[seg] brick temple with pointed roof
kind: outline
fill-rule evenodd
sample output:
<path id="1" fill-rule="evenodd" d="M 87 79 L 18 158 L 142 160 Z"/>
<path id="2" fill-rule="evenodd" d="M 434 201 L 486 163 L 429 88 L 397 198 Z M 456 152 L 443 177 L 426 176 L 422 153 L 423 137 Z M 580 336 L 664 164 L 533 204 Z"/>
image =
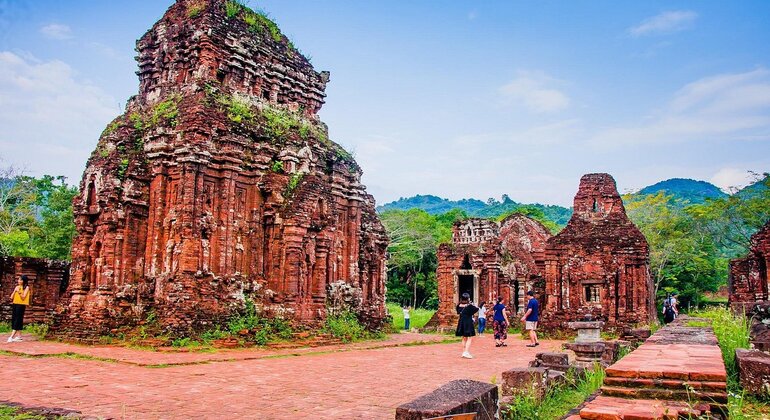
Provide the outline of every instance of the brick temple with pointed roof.
<path id="1" fill-rule="evenodd" d="M 251 10 L 237 2 L 221 0 L 178 0 L 137 43 L 139 94 L 129 100 L 125 112 L 105 128 L 87 165 L 73 206 L 77 233 L 72 250 L 72 273 L 70 285 L 50 331 L 56 336 L 92 340 L 118 326 L 135 325 L 151 315 L 170 333 L 209 328 L 244 307 L 246 300 L 253 301 L 263 316 L 284 318 L 303 325 L 317 325 L 325 320 L 328 305 L 346 305 L 373 329 L 381 326 L 385 318 L 385 255 L 388 239 L 374 209 L 374 199 L 360 182 L 362 171 L 348 152 L 328 138 L 327 126 L 316 116 L 324 102 L 329 72 L 318 72 L 265 15 Z"/>

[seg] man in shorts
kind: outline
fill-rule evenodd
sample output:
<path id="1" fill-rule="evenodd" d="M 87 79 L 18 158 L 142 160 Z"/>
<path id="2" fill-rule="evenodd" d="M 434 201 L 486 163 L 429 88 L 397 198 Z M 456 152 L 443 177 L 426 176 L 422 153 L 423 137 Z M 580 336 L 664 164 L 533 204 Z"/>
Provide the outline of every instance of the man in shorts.
<path id="1" fill-rule="evenodd" d="M 527 291 L 528 300 L 527 309 L 520 321 L 525 322 L 525 328 L 529 331 L 530 343 L 526 347 L 535 347 L 539 345 L 536 332 L 537 325 L 539 318 L 539 302 L 535 299 L 533 291 Z"/>

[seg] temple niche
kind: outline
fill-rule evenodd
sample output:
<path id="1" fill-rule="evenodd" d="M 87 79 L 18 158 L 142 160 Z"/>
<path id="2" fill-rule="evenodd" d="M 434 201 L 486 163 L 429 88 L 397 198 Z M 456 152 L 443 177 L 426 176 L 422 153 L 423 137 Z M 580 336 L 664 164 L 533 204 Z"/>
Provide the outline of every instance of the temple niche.
<path id="1" fill-rule="evenodd" d="M 609 174 L 587 174 L 581 178 L 578 191 L 574 199 L 573 214 L 567 225 L 560 233 L 548 240 L 545 251 L 545 295 L 542 299 L 543 315 L 541 322 L 544 328 L 566 329 L 566 322 L 588 319 L 605 321 L 607 328 L 621 328 L 654 322 L 656 315 L 653 284 L 649 271 L 649 249 L 646 239 L 635 225 L 628 219 L 614 180 Z"/>
<path id="2" fill-rule="evenodd" d="M 729 303 L 732 309 L 737 312 L 749 312 L 756 303 L 769 301 L 768 290 L 768 281 L 770 277 L 770 220 L 760 230 L 751 237 L 749 253 L 746 257 L 730 261 L 729 268 Z"/>
<path id="3" fill-rule="evenodd" d="M 438 261 L 437 274 L 439 309 L 426 326 L 428 328 L 447 328 L 455 326 L 457 317 L 455 308 L 462 293 L 468 293 L 475 304 L 483 302 L 491 303 L 499 296 L 503 296 L 514 312 L 521 312 L 526 304 L 525 294 L 529 290 L 543 290 L 543 260 L 545 244 L 551 234 L 542 224 L 521 214 L 513 214 L 500 223 L 486 219 L 472 218 L 456 222 L 453 227 L 452 243 L 440 245 L 437 254 Z"/>
<path id="4" fill-rule="evenodd" d="M 373 329 L 385 321 L 385 253 L 388 239 L 374 209 L 374 199 L 360 182 L 362 171 L 348 152 L 328 138 L 328 130 L 317 114 L 324 102 L 329 72 L 318 72 L 266 16 L 226 0 L 178 0 L 137 43 L 139 94 L 129 100 L 125 112 L 106 128 L 87 164 L 74 205 L 77 232 L 72 251 L 72 275 L 65 301 L 58 311 L 51 330 L 55 336 L 91 340 L 121 325 L 135 325 L 151 313 L 166 330 L 179 333 L 212 326 L 242 308 L 246 299 L 253 300 L 263 315 L 284 317 L 302 325 L 317 325 L 324 321 L 330 297 L 346 292 L 345 302 Z"/>

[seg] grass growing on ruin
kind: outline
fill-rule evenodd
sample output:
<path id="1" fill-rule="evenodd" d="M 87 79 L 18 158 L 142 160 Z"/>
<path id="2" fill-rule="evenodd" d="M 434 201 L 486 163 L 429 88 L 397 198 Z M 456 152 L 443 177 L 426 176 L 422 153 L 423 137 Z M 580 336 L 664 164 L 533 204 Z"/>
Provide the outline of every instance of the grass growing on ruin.
<path id="1" fill-rule="evenodd" d="M 9 420 L 44 420 L 54 418 L 63 418 L 59 416 L 45 416 L 28 413 L 23 410 L 16 407 L 0 404 L 0 419 Z"/>
<path id="2" fill-rule="evenodd" d="M 604 371 L 599 365 L 595 365 L 593 370 L 586 370 L 585 377 L 579 378 L 569 371 L 565 383 L 551 388 L 542 400 L 538 400 L 534 392 L 528 392 L 514 397 L 508 407 L 501 412 L 503 419 L 525 419 L 542 420 L 559 419 L 584 401 L 602 385 L 605 376 Z"/>
<path id="3" fill-rule="evenodd" d="M 425 325 L 431 318 L 436 310 L 432 310 L 420 308 L 412 308 L 410 314 L 410 328 L 423 328 Z M 391 327 L 393 331 L 403 330 L 404 324 L 404 319 L 402 307 L 395 303 L 387 303 L 387 309 L 389 314 L 392 318 Z"/>

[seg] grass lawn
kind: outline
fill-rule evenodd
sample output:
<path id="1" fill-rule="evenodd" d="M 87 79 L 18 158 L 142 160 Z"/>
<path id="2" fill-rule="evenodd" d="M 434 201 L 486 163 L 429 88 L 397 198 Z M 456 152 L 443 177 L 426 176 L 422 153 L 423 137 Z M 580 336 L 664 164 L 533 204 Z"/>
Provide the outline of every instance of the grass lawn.
<path id="1" fill-rule="evenodd" d="M 435 312 L 434 310 L 431 310 L 419 308 L 415 309 L 413 308 L 410 312 L 410 328 L 421 328 L 428 322 Z M 394 331 L 403 329 L 404 325 L 404 318 L 402 309 L 398 304 L 392 303 L 387 303 L 387 309 L 392 318 L 392 327 Z"/>

